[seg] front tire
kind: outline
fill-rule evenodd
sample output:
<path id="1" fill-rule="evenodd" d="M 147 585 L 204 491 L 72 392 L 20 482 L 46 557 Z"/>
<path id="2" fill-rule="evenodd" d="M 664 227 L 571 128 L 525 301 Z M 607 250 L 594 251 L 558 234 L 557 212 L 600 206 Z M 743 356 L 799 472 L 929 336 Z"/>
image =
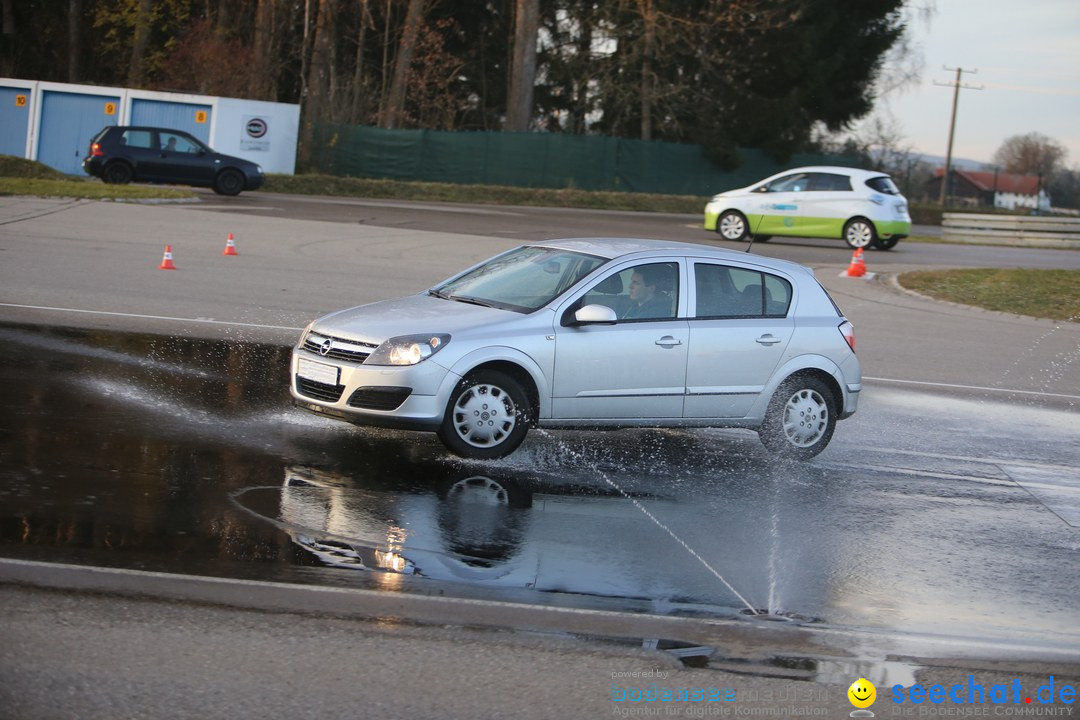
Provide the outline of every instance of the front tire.
<path id="1" fill-rule="evenodd" d="M 718 217 L 716 228 L 717 232 L 725 239 L 735 242 L 745 240 L 748 234 L 748 224 L 744 215 L 738 211 L 732 210 L 727 210 Z"/>
<path id="2" fill-rule="evenodd" d="M 235 169 L 228 168 L 221 171 L 215 180 L 213 189 L 219 194 L 230 196 L 238 195 L 244 188 L 245 182 L 243 175 Z"/>
<path id="3" fill-rule="evenodd" d="M 866 248 L 878 242 L 876 230 L 872 222 L 863 218 L 854 218 L 846 223 L 843 230 L 843 237 L 850 248 L 855 249 Z"/>
<path id="4" fill-rule="evenodd" d="M 517 381 L 504 373 L 492 370 L 482 370 L 469 375 L 456 387 L 450 398 L 438 436 L 445 446 L 457 456 L 474 459 L 493 459 L 506 456 L 518 448 L 527 434 L 531 410 L 526 393 Z"/>
<path id="5" fill-rule="evenodd" d="M 813 376 L 797 376 L 784 381 L 777 390 L 769 404 L 764 421 L 758 432 L 762 443 L 777 456 L 790 459 L 807 460 L 816 456 L 829 444 L 834 431 L 837 418 L 837 402 L 832 392 L 824 382 Z"/>

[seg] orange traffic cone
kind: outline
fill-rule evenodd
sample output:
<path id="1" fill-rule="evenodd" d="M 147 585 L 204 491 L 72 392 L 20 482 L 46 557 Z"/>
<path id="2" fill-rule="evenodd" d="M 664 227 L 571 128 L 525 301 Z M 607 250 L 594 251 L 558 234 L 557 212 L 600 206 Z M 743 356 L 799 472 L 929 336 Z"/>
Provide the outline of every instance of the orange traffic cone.
<path id="1" fill-rule="evenodd" d="M 854 251 L 851 263 L 845 274 L 848 277 L 863 277 L 866 273 L 866 268 L 865 261 L 863 257 L 863 250 L 860 248 Z"/>
<path id="2" fill-rule="evenodd" d="M 234 256 L 238 255 L 235 245 L 233 233 L 229 232 L 227 236 L 227 241 L 226 246 L 222 254 L 226 256 Z"/>
<path id="3" fill-rule="evenodd" d="M 162 262 L 158 269 L 165 270 L 175 270 L 176 268 L 173 262 L 171 247 L 171 245 L 166 245 Z"/>

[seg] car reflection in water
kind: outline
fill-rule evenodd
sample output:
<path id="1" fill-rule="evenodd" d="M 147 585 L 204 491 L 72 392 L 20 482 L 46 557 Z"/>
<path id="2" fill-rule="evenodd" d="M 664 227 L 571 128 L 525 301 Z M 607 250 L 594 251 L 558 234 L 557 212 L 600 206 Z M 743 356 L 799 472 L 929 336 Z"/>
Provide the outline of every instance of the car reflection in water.
<path id="1" fill-rule="evenodd" d="M 501 579 L 514 573 L 514 559 L 521 551 L 530 515 L 523 511 L 531 507 L 531 492 L 508 481 L 499 482 L 480 475 L 440 482 L 433 494 L 392 494 L 360 489 L 349 478 L 312 468 L 288 467 L 281 500 L 281 519 L 295 542 L 329 566 L 351 569 L 383 571 L 443 579 L 476 581 Z"/>
<path id="2" fill-rule="evenodd" d="M 700 609 L 703 597 L 688 598 L 685 578 L 689 568 L 680 556 L 666 562 L 656 562 L 657 537 L 649 532 L 627 532 L 649 521 L 625 497 L 590 488 L 587 495 L 560 496 L 527 487 L 528 483 L 513 479 L 464 474 L 439 482 L 430 493 L 392 493 L 363 487 L 342 475 L 306 467 L 287 467 L 280 505 L 280 522 L 294 542 L 325 564 L 337 568 L 386 572 L 455 582 L 650 601 L 657 598 L 691 602 Z M 726 609 L 735 606 L 734 598 L 708 598 Z M 650 506 L 672 502 L 650 496 Z M 619 537 L 618 549 L 610 546 L 613 537 Z"/>

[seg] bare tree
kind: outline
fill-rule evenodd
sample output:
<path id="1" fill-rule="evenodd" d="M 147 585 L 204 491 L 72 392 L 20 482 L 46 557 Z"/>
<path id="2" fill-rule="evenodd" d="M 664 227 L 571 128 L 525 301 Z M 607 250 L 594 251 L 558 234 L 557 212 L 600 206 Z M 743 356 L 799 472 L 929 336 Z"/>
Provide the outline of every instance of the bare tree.
<path id="1" fill-rule="evenodd" d="M 405 20 L 394 66 L 390 87 L 387 96 L 386 108 L 380 123 L 381 127 L 391 129 L 399 127 L 404 114 L 404 108 L 407 83 L 419 32 L 424 20 L 426 5 L 425 0 L 409 0 Z"/>
<path id="2" fill-rule="evenodd" d="M 374 28 L 374 24 L 369 5 L 369 0 L 359 0 L 360 10 L 360 16 L 356 39 L 356 49 L 352 81 L 350 89 L 351 97 L 351 113 L 350 122 L 360 122 L 362 117 L 362 107 L 367 88 L 365 80 L 364 67 L 364 56 L 367 31 Z"/>
<path id="3" fill-rule="evenodd" d="M 875 93 L 879 98 L 903 91 L 919 82 L 924 66 L 922 48 L 912 39 L 911 26 L 917 22 L 929 28 L 937 11 L 936 0 L 923 0 L 919 4 L 907 2 L 900 11 L 904 17 L 904 31 L 882 58 L 881 70 L 875 83 Z"/>
<path id="4" fill-rule="evenodd" d="M 140 87 L 144 82 L 145 77 L 144 64 L 146 53 L 149 43 L 152 20 L 153 6 L 153 0 L 139 0 L 135 25 L 135 30 L 127 83 L 129 87 Z"/>
<path id="5" fill-rule="evenodd" d="M 536 49 L 539 24 L 539 0 L 516 0 L 515 8 L 514 36 L 510 74 L 510 81 L 507 105 L 507 130 L 520 132 L 527 131 L 533 114 L 533 104 L 537 65 L 537 54 Z"/>
<path id="6" fill-rule="evenodd" d="M 13 4 L 13 0 L 0 0 L 0 6 L 2 21 L 2 35 L 3 41 L 0 45 L 0 75 L 11 76 L 15 63 L 15 57 L 14 48 L 17 35 L 16 30 L 16 22 Z"/>
<path id="7" fill-rule="evenodd" d="M 994 155 L 994 162 L 1004 168 L 1006 172 L 1050 177 L 1063 168 L 1067 155 L 1067 149 L 1058 142 L 1038 132 L 1032 132 L 1024 135 L 1013 136 L 1005 140 Z"/>
<path id="8" fill-rule="evenodd" d="M 83 23 L 83 0 L 69 0 L 68 13 L 68 35 L 69 39 L 68 56 L 68 70 L 67 74 L 68 82 L 75 83 L 80 80 L 81 41 L 81 31 Z"/>
<path id="9" fill-rule="evenodd" d="M 280 67 L 276 58 L 279 46 L 277 9 L 278 0 L 257 0 L 253 38 L 253 68 L 250 94 L 253 98 L 267 100 L 276 100 L 277 89 Z"/>
<path id="10" fill-rule="evenodd" d="M 318 0 L 318 4 L 313 35 L 311 57 L 307 67 L 307 76 L 305 80 L 306 96 L 303 103 L 303 119 L 301 137 L 301 156 L 303 165 L 310 161 L 315 123 L 325 120 L 334 104 L 331 96 L 334 52 L 333 47 L 335 41 L 333 29 L 336 0 Z"/>
<path id="11" fill-rule="evenodd" d="M 657 18 L 654 6 L 653 0 L 638 0 L 639 9 L 644 25 L 643 42 L 641 64 L 641 139 L 648 141 L 652 139 L 652 112 L 655 101 L 655 90 L 657 79 L 652 64 L 656 48 Z"/>
<path id="12" fill-rule="evenodd" d="M 845 147 L 839 148 L 840 153 L 855 151 L 869 168 L 888 173 L 907 197 L 918 196 L 924 192 L 924 181 L 932 175 L 932 169 L 906 140 L 898 120 L 885 110 L 876 114 L 860 128 L 859 132 L 850 137 Z"/>
<path id="13" fill-rule="evenodd" d="M 300 74 L 300 103 L 306 102 L 308 91 L 307 83 L 308 73 L 308 69 L 311 47 L 311 5 L 313 0 L 304 0 L 303 8 L 302 27 L 300 49 L 300 61 L 301 65 Z"/>

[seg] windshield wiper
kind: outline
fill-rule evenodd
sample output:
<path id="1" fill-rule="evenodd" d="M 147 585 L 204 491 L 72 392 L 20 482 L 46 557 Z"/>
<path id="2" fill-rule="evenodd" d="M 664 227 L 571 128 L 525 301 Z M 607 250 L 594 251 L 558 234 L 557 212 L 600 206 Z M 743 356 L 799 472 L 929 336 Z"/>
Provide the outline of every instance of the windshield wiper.
<path id="1" fill-rule="evenodd" d="M 451 300 L 450 296 L 438 290 L 431 289 L 428 291 L 428 295 L 431 296 L 446 300 Z"/>
<path id="2" fill-rule="evenodd" d="M 464 303 L 477 305 L 490 308 L 497 308 L 498 306 L 488 301 L 473 297 L 460 295 L 451 295 L 446 298 L 448 299 Z"/>

